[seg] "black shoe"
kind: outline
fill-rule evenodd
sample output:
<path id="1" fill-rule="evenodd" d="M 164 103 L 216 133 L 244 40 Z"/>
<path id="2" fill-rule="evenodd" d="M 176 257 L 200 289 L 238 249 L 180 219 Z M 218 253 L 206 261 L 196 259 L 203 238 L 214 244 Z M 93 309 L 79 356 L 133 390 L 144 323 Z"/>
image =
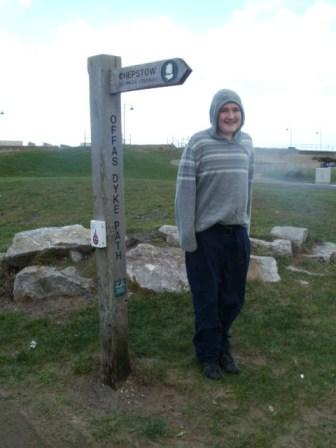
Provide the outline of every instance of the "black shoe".
<path id="1" fill-rule="evenodd" d="M 219 380 L 223 378 L 224 374 L 224 373 L 220 366 L 218 362 L 214 362 L 210 363 L 203 363 L 203 368 L 204 374 L 207 378 L 215 380 Z"/>
<path id="2" fill-rule="evenodd" d="M 219 364 L 222 369 L 227 373 L 232 374 L 239 374 L 240 370 L 236 364 L 234 359 L 231 354 L 228 351 L 223 353 L 220 357 Z"/>

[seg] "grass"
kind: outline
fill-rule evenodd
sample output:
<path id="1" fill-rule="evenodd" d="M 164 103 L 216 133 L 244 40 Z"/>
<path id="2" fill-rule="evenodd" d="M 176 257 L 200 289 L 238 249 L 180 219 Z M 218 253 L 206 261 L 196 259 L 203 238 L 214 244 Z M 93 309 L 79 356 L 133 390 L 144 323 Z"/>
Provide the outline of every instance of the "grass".
<path id="1" fill-rule="evenodd" d="M 44 226 L 59 226 L 76 223 L 88 227 L 92 214 L 92 194 L 89 151 L 84 149 L 75 150 L 0 154 L 0 251 L 6 250 L 15 234 L 19 231 Z M 174 215 L 172 198 L 174 194 L 174 180 L 176 176 L 176 167 L 168 162 L 179 157 L 176 150 L 159 151 L 154 158 L 152 153 L 126 150 L 125 155 L 125 165 L 126 215 L 128 232 L 148 231 L 161 225 L 163 220 L 173 222 Z"/>
<path id="2" fill-rule="evenodd" d="M 102 419 L 98 419 L 92 422 L 92 425 L 94 429 L 94 436 L 99 440 L 109 439 L 113 443 L 118 444 L 128 442 L 127 437 L 125 437 L 125 433 L 132 433 L 134 438 L 146 438 L 152 441 L 160 439 L 167 434 L 167 426 L 165 420 L 155 417 L 131 417 L 127 415 L 114 415 Z"/>
<path id="3" fill-rule="evenodd" d="M 157 294 L 134 292 L 129 301 L 129 344 L 133 373 L 129 380 L 115 393 L 99 385 L 99 327 L 96 297 L 74 309 L 65 305 L 63 310 L 46 314 L 29 312 L 30 308 L 0 308 L 0 399 L 4 390 L 8 400 L 23 408 L 34 424 L 53 447 L 170 447 L 245 448 L 332 447 L 336 434 L 336 353 L 334 348 L 335 330 L 335 265 L 318 264 L 302 257 L 294 260 L 283 258 L 278 260 L 281 282 L 274 284 L 248 283 L 245 309 L 233 329 L 233 347 L 242 368 L 242 374 L 237 377 L 227 376 L 219 383 L 205 380 L 195 359 L 191 341 L 193 330 L 193 314 L 189 294 Z M 32 159 L 26 154 L 25 167 L 18 165 L 19 154 L 0 155 L 0 250 L 5 250 L 17 231 L 43 226 L 81 223 L 87 227 L 91 216 L 91 181 L 89 173 L 89 154 L 78 152 L 40 153 Z M 164 223 L 174 224 L 173 203 L 176 169 L 169 161 L 178 158 L 175 152 L 137 152 L 129 150 L 125 153 L 127 229 L 132 232 L 151 232 Z M 336 241 L 334 218 L 336 203 L 335 191 L 330 190 L 314 190 L 254 184 L 252 236 L 267 238 L 273 225 L 303 225 L 309 229 L 311 241 Z M 312 277 L 285 269 L 291 263 L 323 275 Z M 71 159 L 73 167 L 64 170 Z M 30 348 L 34 339 L 37 348 Z"/>
<path id="4" fill-rule="evenodd" d="M 332 224 L 332 218 L 335 213 L 335 191 L 324 189 L 308 189 L 297 187 L 256 184 L 254 186 L 252 223 L 251 232 L 253 236 L 269 239 L 270 229 L 276 225 L 290 225 L 308 228 L 311 240 L 332 241 L 336 241 L 336 226 Z"/>
<path id="5" fill-rule="evenodd" d="M 87 357 L 99 347 L 97 340 L 97 335 L 99 326 L 97 318 L 92 318 L 95 315 L 85 310 L 65 322 L 54 323 L 50 320 L 45 318 L 27 320 L 24 315 L 17 313 L 10 313 L 0 316 L 1 328 L 0 333 L 1 347 L 7 347 L 7 354 L 2 353 L 2 360 L 5 368 L 5 372 L 1 371 L 1 375 L 9 376 L 10 378 L 23 379 L 30 374 L 34 374 L 40 367 L 42 363 L 48 365 L 57 358 L 59 362 L 64 362 L 75 354 L 79 364 L 83 359 L 83 352 Z M 31 347 L 31 341 L 36 341 L 36 349 Z M 18 333 L 17 337 L 13 338 L 13 333 Z"/>
<path id="6" fill-rule="evenodd" d="M 290 169 L 286 168 L 287 169 L 267 169 L 267 164 L 265 169 L 264 167 L 263 174 L 264 176 L 280 180 L 284 180 L 294 182 L 302 182 L 315 183 L 315 179 L 316 173 L 315 168 L 298 167 Z M 331 183 L 334 184 L 336 183 L 336 168 L 331 168 Z"/>
<path id="7" fill-rule="evenodd" d="M 88 227 L 92 214 L 92 199 L 89 149 L 76 149 L 60 151 L 0 154 L 0 251 L 4 251 L 10 244 L 12 238 L 17 231 L 46 226 L 57 226 L 78 223 Z M 126 219 L 128 232 L 147 232 L 160 226 L 164 222 L 170 224 L 174 224 L 174 213 L 173 204 L 175 188 L 176 167 L 169 162 L 178 159 L 179 153 L 175 150 L 156 152 L 153 158 L 153 152 L 133 151 L 129 149 L 125 151 L 125 167 Z M 256 185 L 254 186 L 252 234 L 257 237 L 267 237 L 273 225 L 293 225 L 302 226 L 306 216 L 313 222 L 310 227 L 312 239 L 322 239 L 336 240 L 336 229 L 334 225 L 325 225 L 335 211 L 334 191 L 320 190 L 304 190 L 300 188 Z"/>

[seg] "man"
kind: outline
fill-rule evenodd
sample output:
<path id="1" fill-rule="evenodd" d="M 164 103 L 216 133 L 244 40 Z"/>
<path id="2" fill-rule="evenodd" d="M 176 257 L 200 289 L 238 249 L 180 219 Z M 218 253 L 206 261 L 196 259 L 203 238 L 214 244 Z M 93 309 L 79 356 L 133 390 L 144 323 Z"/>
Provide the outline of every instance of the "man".
<path id="1" fill-rule="evenodd" d="M 210 109 L 210 119 L 211 127 L 192 136 L 182 155 L 178 171 L 175 202 L 176 220 L 181 248 L 185 251 L 187 275 L 192 295 L 195 317 L 195 334 L 193 340 L 197 357 L 203 365 L 205 375 L 211 379 L 221 379 L 224 373 L 239 373 L 239 369 L 230 352 L 229 333 L 232 324 L 241 311 L 244 301 L 246 279 L 250 254 L 250 245 L 248 233 L 251 205 L 251 185 L 253 173 L 254 155 L 252 140 L 248 134 L 241 132 L 245 117 L 241 98 L 233 91 L 225 89 L 217 92 L 212 101 Z"/>

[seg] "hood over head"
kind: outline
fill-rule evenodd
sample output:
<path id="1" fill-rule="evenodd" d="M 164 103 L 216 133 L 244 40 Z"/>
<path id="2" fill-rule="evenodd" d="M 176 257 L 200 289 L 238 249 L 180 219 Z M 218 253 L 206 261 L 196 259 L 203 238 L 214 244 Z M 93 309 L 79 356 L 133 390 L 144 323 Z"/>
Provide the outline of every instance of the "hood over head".
<path id="1" fill-rule="evenodd" d="M 245 115 L 244 110 L 241 99 L 237 93 L 232 90 L 228 89 L 222 89 L 217 92 L 214 96 L 211 103 L 209 114 L 210 115 L 211 131 L 214 136 L 218 136 L 217 129 L 218 115 L 221 108 L 226 104 L 231 102 L 236 103 L 239 107 L 241 111 L 241 124 L 240 129 L 236 132 L 239 132 L 244 123 L 245 119 Z"/>

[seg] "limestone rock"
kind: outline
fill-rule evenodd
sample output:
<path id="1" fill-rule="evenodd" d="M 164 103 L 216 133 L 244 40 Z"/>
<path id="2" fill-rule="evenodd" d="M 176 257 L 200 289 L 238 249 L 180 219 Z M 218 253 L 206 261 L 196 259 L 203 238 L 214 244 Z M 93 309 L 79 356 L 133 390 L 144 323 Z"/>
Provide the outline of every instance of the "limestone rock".
<path id="1" fill-rule="evenodd" d="M 181 249 L 172 247 L 158 247 L 147 244 L 140 244 L 135 248 L 130 250 L 127 255 L 127 272 L 130 278 L 142 288 L 151 290 L 157 292 L 167 291 L 178 292 L 189 290 L 189 286 L 185 269 L 184 253 Z M 280 280 L 275 259 L 271 257 L 262 257 L 252 256 L 248 276 L 248 280 L 253 280 L 258 279 L 265 282 L 276 282 Z"/>
<path id="2" fill-rule="evenodd" d="M 293 256 L 292 245 L 291 241 L 284 239 L 275 239 L 274 241 L 270 242 L 254 238 L 250 238 L 252 250 L 259 250 L 259 249 L 263 251 L 265 255 L 284 256 Z"/>
<path id="3" fill-rule="evenodd" d="M 301 273 L 312 276 L 324 276 L 324 274 L 316 273 L 300 268 L 298 268 L 294 266 L 290 265 L 291 266 L 287 266 L 287 270 L 297 273 Z"/>
<path id="4" fill-rule="evenodd" d="M 72 250 L 82 252 L 90 252 L 92 249 L 90 241 L 90 230 L 87 229 L 80 225 L 72 225 L 63 227 L 47 227 L 18 233 L 14 236 L 13 243 L 7 251 L 6 256 L 7 263 L 16 267 L 22 267 L 28 265 L 37 254 L 54 253 L 66 254 Z"/>
<path id="5" fill-rule="evenodd" d="M 83 256 L 81 252 L 76 250 L 71 250 L 69 253 L 70 258 L 73 262 L 78 263 L 82 261 L 83 260 Z"/>
<path id="6" fill-rule="evenodd" d="M 166 237 L 166 242 L 170 245 L 175 246 L 179 246 L 178 234 L 177 230 L 177 226 L 171 225 L 164 225 L 159 228 L 159 232 L 165 235 Z"/>
<path id="7" fill-rule="evenodd" d="M 75 297 L 88 296 L 93 290 L 94 286 L 94 282 L 90 279 L 85 278 L 80 275 L 76 268 L 72 267 L 61 269 L 55 267 L 39 266 L 29 266 L 20 271 L 15 277 L 13 295 L 15 301 L 23 301 L 29 299 L 35 301 L 49 298 L 66 297 Z"/>
<path id="8" fill-rule="evenodd" d="M 260 280 L 264 282 L 277 282 L 281 280 L 278 271 L 276 260 L 272 257 L 266 256 L 256 256 L 252 255 L 250 261 L 247 280 Z"/>
<path id="9" fill-rule="evenodd" d="M 167 291 L 174 292 L 181 292 L 189 289 L 185 268 L 184 257 L 184 253 L 179 248 L 169 247 L 158 247 L 148 244 L 141 244 L 127 252 L 127 272 L 131 280 L 137 283 L 141 288 L 159 292 Z"/>
<path id="10" fill-rule="evenodd" d="M 312 252 L 308 257 L 320 260 L 320 261 L 329 262 L 335 262 L 336 256 L 336 244 L 332 242 L 324 242 L 313 247 Z"/>
<path id="11" fill-rule="evenodd" d="M 308 229 L 304 228 L 297 227 L 291 226 L 276 226 L 272 228 L 271 233 L 272 236 L 282 239 L 286 239 L 291 241 L 296 249 L 300 250 L 303 246 L 308 236 Z"/>

